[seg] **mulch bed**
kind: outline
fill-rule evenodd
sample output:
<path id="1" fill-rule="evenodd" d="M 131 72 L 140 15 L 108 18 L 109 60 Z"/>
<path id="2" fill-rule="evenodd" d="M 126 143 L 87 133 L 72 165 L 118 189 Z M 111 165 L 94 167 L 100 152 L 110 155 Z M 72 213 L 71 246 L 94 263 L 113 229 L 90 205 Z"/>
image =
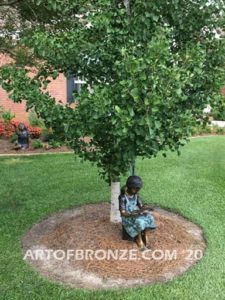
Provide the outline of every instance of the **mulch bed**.
<path id="1" fill-rule="evenodd" d="M 202 230 L 196 225 L 184 218 L 176 214 L 160 208 L 155 208 L 152 214 L 155 218 L 157 230 L 148 232 L 151 242 L 151 247 L 149 251 L 141 252 L 133 241 L 122 240 L 121 229 L 121 223 L 114 224 L 109 221 L 110 204 L 106 203 L 91 204 L 57 213 L 43 220 L 38 224 L 34 225 L 22 238 L 22 242 L 24 255 L 28 249 L 34 251 L 38 249 L 44 251 L 48 249 L 65 251 L 78 249 L 85 250 L 100 251 L 99 255 L 86 259 L 78 259 L 66 257 L 60 260 L 53 255 L 36 260 L 32 259 L 29 255 L 26 260 L 45 276 L 54 281 L 60 282 L 74 287 L 94 289 L 99 288 L 112 288 L 136 286 L 165 282 L 183 273 L 201 259 L 206 246 L 203 236 Z M 112 255 L 110 258 L 102 256 L 102 250 L 120 253 L 119 258 L 123 251 L 131 251 L 135 252 L 135 259 L 131 260 L 127 254 L 125 259 L 113 259 Z M 172 253 L 175 249 L 176 255 L 169 260 L 168 252 Z"/>
<path id="2" fill-rule="evenodd" d="M 65 146 L 61 146 L 60 148 L 52 148 L 47 150 L 43 148 L 37 149 L 32 148 L 32 146 L 25 150 L 14 150 L 13 148 L 14 144 L 9 142 L 9 140 L 5 139 L 0 139 L 0 154 L 13 154 L 18 155 L 41 153 L 49 153 L 67 152 L 72 150 Z"/>

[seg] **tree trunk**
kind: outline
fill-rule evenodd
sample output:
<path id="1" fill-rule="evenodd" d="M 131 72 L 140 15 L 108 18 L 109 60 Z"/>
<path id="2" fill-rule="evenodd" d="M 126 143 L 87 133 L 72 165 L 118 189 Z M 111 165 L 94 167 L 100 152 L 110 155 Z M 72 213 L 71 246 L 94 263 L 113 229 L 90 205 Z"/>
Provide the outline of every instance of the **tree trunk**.
<path id="1" fill-rule="evenodd" d="M 113 182 L 112 180 L 111 185 L 111 203 L 110 220 L 111 222 L 116 223 L 121 222 L 121 218 L 119 208 L 119 202 L 118 197 L 120 194 L 120 181 Z"/>
<path id="2" fill-rule="evenodd" d="M 135 158 L 133 158 L 130 165 L 130 170 L 131 176 L 134 176 L 135 174 Z"/>

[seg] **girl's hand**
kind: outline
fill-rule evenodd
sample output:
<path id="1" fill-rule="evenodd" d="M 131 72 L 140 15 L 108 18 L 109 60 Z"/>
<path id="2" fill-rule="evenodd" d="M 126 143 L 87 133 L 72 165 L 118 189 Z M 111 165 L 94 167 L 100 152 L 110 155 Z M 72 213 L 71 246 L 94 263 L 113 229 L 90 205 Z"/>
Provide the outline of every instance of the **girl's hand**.
<path id="1" fill-rule="evenodd" d="M 140 212 L 141 215 L 148 214 L 149 214 L 151 213 L 147 210 L 143 210 L 145 211 Z"/>
<path id="2" fill-rule="evenodd" d="M 146 209 L 146 211 L 152 211 L 155 209 L 152 207 L 147 205 L 143 205 L 142 209 Z"/>

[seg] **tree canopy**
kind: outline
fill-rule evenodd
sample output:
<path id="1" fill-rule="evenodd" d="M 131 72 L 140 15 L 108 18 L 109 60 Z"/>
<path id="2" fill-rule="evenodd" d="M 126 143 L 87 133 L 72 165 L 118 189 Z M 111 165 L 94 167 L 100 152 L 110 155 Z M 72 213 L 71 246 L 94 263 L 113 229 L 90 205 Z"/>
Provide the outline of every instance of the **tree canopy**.
<path id="1" fill-rule="evenodd" d="M 17 23 L 21 38 L 14 43 L 15 48 L 24 50 L 24 55 L 17 56 L 13 64 L 2 67 L 0 71 L 0 85 L 10 93 L 11 99 L 16 102 L 26 100 L 27 108 L 34 108 L 37 112 L 61 139 L 67 140 L 79 156 L 97 164 L 101 173 L 107 181 L 117 178 L 128 171 L 130 162 L 138 156 L 151 158 L 161 152 L 165 157 L 168 150 L 180 152 L 180 147 L 186 143 L 191 133 L 191 128 L 204 117 L 202 112 L 208 103 L 212 106 L 225 104 L 219 89 L 225 84 L 225 42 L 222 34 L 224 26 L 224 1 L 176 0 L 155 0 L 151 1 L 135 0 L 126 1 L 112 0 L 87 1 L 61 0 L 38 0 L 26 1 L 20 0 L 10 5 L 16 11 Z M 55 78 L 61 72 L 85 78 L 86 83 L 76 97 L 78 101 L 75 109 L 55 103 L 55 100 L 45 90 L 49 82 L 49 78 Z M 35 62 L 38 71 L 35 77 L 29 78 L 28 74 L 29 70 L 28 65 Z M 87 146 L 82 138 L 86 136 L 91 138 Z"/>

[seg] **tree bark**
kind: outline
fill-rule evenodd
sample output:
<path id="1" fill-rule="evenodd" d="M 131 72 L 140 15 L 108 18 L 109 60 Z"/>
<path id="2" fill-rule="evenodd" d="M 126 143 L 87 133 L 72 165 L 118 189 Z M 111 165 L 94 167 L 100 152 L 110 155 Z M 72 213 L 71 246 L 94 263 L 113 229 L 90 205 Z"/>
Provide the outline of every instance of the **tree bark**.
<path id="1" fill-rule="evenodd" d="M 111 182 L 111 204 L 110 217 L 110 221 L 114 223 L 118 223 L 121 222 L 121 218 L 119 208 L 119 202 L 118 198 L 120 194 L 120 182 L 118 181 L 114 182 Z"/>

